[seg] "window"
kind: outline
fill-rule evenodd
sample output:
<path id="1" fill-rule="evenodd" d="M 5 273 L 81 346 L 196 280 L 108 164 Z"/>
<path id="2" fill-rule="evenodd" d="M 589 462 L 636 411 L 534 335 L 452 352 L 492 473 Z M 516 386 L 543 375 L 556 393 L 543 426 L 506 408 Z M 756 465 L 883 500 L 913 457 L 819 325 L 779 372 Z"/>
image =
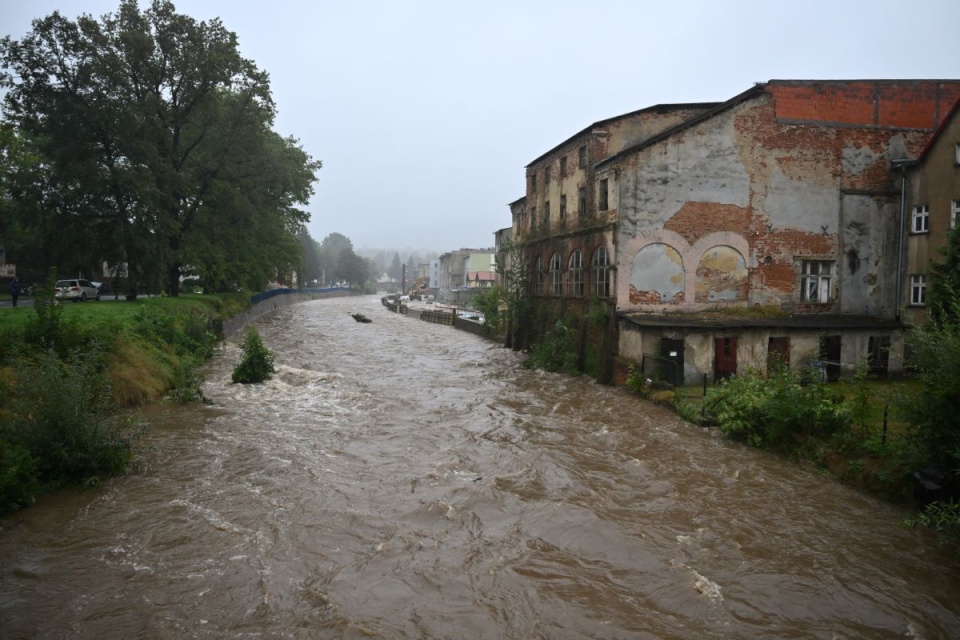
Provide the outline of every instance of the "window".
<path id="1" fill-rule="evenodd" d="M 551 210 L 550 201 L 548 200 L 544 202 L 543 224 L 544 228 L 549 227 L 551 215 Z"/>
<path id="2" fill-rule="evenodd" d="M 567 204 L 567 199 L 566 195 L 560 195 L 560 203 L 559 216 L 560 220 L 564 220 L 566 216 Z"/>
<path id="3" fill-rule="evenodd" d="M 960 165 L 960 143 L 956 143 L 955 158 L 955 164 L 956 164 Z"/>
<path id="4" fill-rule="evenodd" d="M 537 178 L 536 173 L 531 173 L 530 176 L 530 188 L 531 192 L 535 192 L 537 189 Z"/>
<path id="5" fill-rule="evenodd" d="M 587 205 L 586 188 L 581 186 L 578 190 L 578 214 L 582 216 L 586 214 Z"/>
<path id="6" fill-rule="evenodd" d="M 580 146 L 578 150 L 578 162 L 579 168 L 585 168 L 587 165 L 587 151 L 586 146 Z M 958 151 L 958 158 L 960 158 L 960 151 Z M 958 145 L 958 149 L 960 149 L 960 145 Z"/>
<path id="7" fill-rule="evenodd" d="M 537 256 L 535 262 L 534 272 L 535 294 L 542 295 L 544 291 L 544 277 L 542 256 Z"/>
<path id="8" fill-rule="evenodd" d="M 597 200 L 598 204 L 598 211 L 606 211 L 608 208 L 608 180 L 604 179 L 599 181 L 598 188 L 598 196 Z"/>
<path id="9" fill-rule="evenodd" d="M 927 233 L 929 229 L 929 209 L 928 205 L 918 205 L 913 208 L 911 229 L 913 233 Z"/>
<path id="10" fill-rule="evenodd" d="M 834 268 L 834 261 L 803 261 L 801 269 L 801 301 L 811 303 L 827 303 L 831 301 L 831 284 Z"/>
<path id="11" fill-rule="evenodd" d="M 582 265 L 582 256 L 581 251 L 577 250 L 572 252 L 568 263 L 567 292 L 569 296 L 583 296 Z"/>
<path id="12" fill-rule="evenodd" d="M 950 228 L 953 229 L 957 227 L 960 222 L 960 200 L 953 200 L 951 203 L 951 209 Z"/>
<path id="13" fill-rule="evenodd" d="M 548 164 L 544 169 L 544 184 L 545 186 L 549 184 L 551 180 L 551 166 Z"/>
<path id="14" fill-rule="evenodd" d="M 560 158 L 560 178 L 566 177 L 567 173 L 567 160 L 566 156 Z"/>
<path id="15" fill-rule="evenodd" d="M 530 222 L 530 230 L 533 231 L 536 229 L 537 223 L 536 214 L 537 216 L 536 206 L 530 206 L 530 214 L 529 218 Z"/>
<path id="16" fill-rule="evenodd" d="M 549 268 L 551 281 L 550 292 L 553 295 L 562 295 L 562 281 L 561 258 L 559 253 L 554 253 L 550 260 Z"/>
<path id="17" fill-rule="evenodd" d="M 926 302 L 926 281 L 925 274 L 916 274 L 911 276 L 910 305 L 925 306 Z"/>
<path id="18" fill-rule="evenodd" d="M 591 267 L 593 273 L 594 293 L 595 297 L 609 297 L 610 293 L 610 283 L 609 256 L 606 247 L 600 247 L 595 250 L 592 260 Z"/>

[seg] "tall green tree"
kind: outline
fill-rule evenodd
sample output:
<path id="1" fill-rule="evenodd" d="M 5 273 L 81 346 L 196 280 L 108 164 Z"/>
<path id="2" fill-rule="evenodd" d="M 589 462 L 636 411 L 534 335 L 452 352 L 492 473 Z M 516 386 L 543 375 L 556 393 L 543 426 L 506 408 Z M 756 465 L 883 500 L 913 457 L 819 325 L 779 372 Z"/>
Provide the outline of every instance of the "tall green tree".
<path id="1" fill-rule="evenodd" d="M 0 39 L 0 62 L 6 70 L 0 81 L 5 90 L 4 117 L 35 142 L 49 170 L 47 208 L 59 228 L 89 234 L 100 258 L 128 263 L 128 297 L 162 276 L 171 295 L 178 295 L 180 277 L 189 266 L 211 280 L 252 287 L 265 282 L 278 270 L 300 262 L 296 233 L 308 216 L 297 207 L 308 200 L 319 163 L 312 160 L 292 139 L 279 136 L 272 129 L 275 114 L 267 74 L 239 54 L 236 36 L 215 19 L 201 22 L 179 13 L 168 0 L 155 0 L 143 11 L 135 0 L 123 0 L 117 12 L 97 20 L 85 15 L 73 22 L 56 13 L 34 22 L 32 31 L 21 40 Z"/>
<path id="2" fill-rule="evenodd" d="M 355 286 L 361 286 L 365 285 L 369 277 L 368 264 L 366 260 L 354 252 L 351 246 L 347 246 L 342 249 L 339 256 L 337 268 L 335 275 L 337 279 L 347 282 Z"/>
<path id="3" fill-rule="evenodd" d="M 960 229 L 954 228 L 947 233 L 947 244 L 939 249 L 940 260 L 931 262 L 930 269 L 930 287 L 928 299 L 929 308 L 934 321 L 951 323 L 960 321 L 960 309 L 957 301 L 960 301 Z"/>
<path id="4" fill-rule="evenodd" d="M 345 235 L 335 232 L 327 235 L 320 244 L 319 251 L 319 257 L 320 265 L 326 275 L 326 281 L 330 282 L 338 279 L 340 257 L 343 250 L 347 248 L 352 249 L 352 242 Z"/>
<path id="5" fill-rule="evenodd" d="M 398 253 L 395 253 L 389 269 L 388 274 L 393 280 L 399 282 L 402 274 L 402 265 Z"/>

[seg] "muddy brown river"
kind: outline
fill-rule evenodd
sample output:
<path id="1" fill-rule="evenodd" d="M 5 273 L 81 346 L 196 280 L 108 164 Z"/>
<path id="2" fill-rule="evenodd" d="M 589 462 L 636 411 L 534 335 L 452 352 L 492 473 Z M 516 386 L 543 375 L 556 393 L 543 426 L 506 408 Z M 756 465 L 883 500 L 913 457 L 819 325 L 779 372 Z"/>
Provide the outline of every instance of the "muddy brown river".
<path id="1" fill-rule="evenodd" d="M 584 379 L 524 370 L 519 355 L 461 331 L 391 314 L 373 297 L 316 301 L 280 309 L 254 322 L 275 355 L 279 373 L 263 385 L 232 385 L 229 377 L 239 355 L 236 336 L 206 368 L 208 405 L 150 407 L 136 467 L 97 491 L 49 496 L 30 509 L 0 519 L 0 639 L 180 639 L 184 638 L 649 639 L 947 639 L 960 637 L 960 564 L 927 532 L 906 530 L 900 524 L 906 513 L 769 455 L 730 443 L 628 393 Z M 347 313 L 363 312 L 374 322 L 358 324 Z"/>

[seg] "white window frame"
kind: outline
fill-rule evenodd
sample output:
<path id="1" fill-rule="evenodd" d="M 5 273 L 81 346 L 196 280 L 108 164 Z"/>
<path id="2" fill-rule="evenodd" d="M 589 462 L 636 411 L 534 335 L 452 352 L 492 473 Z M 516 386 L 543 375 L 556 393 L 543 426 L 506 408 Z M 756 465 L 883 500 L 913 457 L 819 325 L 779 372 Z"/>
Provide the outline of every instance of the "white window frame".
<path id="1" fill-rule="evenodd" d="M 910 301 L 911 306 L 926 306 L 926 279 L 925 274 L 915 274 L 911 276 Z"/>
<path id="2" fill-rule="evenodd" d="M 911 225 L 911 232 L 916 234 L 929 232 L 929 206 L 925 204 L 921 205 L 913 206 Z"/>
<path id="3" fill-rule="evenodd" d="M 951 209 L 950 228 L 953 229 L 957 228 L 958 224 L 960 224 L 960 199 L 956 199 L 951 201 Z"/>
<path id="4" fill-rule="evenodd" d="M 802 302 L 816 304 L 827 304 L 832 302 L 832 285 L 835 268 L 835 261 L 817 260 L 804 260 L 801 264 L 800 298 Z"/>
<path id="5" fill-rule="evenodd" d="M 568 296 L 577 297 L 583 296 L 582 258 L 582 253 L 578 250 L 574 250 L 571 254 L 568 263 L 567 288 L 567 292 Z"/>

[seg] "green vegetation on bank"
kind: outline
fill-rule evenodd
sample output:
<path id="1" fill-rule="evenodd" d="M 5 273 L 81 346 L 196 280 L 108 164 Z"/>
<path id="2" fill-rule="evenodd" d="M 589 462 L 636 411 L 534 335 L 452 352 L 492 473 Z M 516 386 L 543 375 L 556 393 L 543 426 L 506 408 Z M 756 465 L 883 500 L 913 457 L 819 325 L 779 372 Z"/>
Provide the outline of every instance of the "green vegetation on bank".
<path id="1" fill-rule="evenodd" d="M 55 304 L 50 284 L 35 297 L 34 304 L 0 312 L 0 513 L 28 506 L 40 494 L 69 485 L 89 486 L 122 471 L 130 460 L 133 443 L 139 428 L 126 409 L 168 396 L 179 401 L 202 399 L 195 367 L 213 355 L 221 322 L 250 305 L 248 295 L 159 297 L 129 302 L 114 302 Z"/>

